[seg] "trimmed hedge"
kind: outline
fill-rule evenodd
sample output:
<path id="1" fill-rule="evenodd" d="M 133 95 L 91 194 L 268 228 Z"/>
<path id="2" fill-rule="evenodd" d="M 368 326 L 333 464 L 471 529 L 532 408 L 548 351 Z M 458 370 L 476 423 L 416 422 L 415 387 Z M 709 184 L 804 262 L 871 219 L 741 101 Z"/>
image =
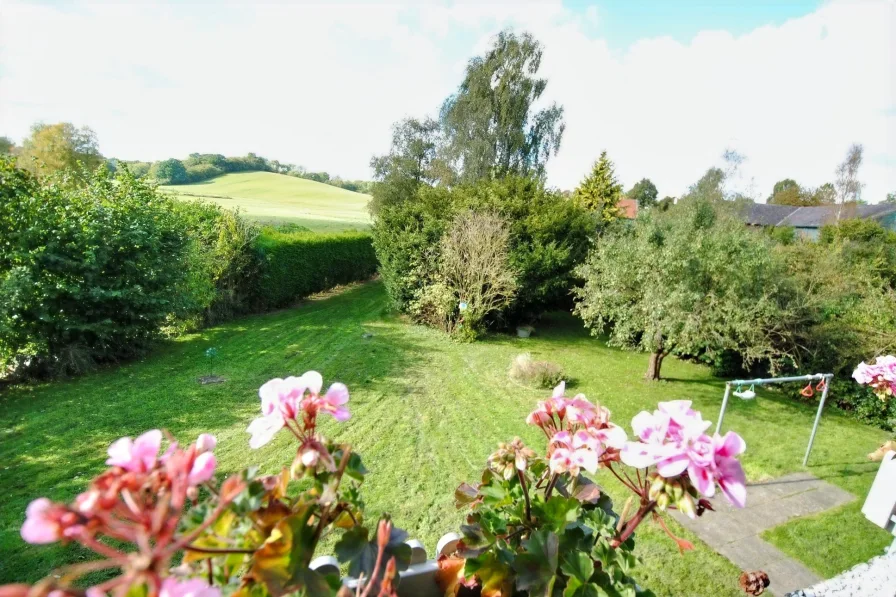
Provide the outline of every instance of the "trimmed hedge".
<path id="1" fill-rule="evenodd" d="M 261 261 L 261 271 L 256 289 L 259 308 L 266 309 L 286 306 L 298 299 L 339 285 L 370 278 L 376 271 L 378 264 L 370 235 L 362 233 L 320 234 L 301 232 L 293 233 L 265 230 L 258 239 L 256 245 Z"/>

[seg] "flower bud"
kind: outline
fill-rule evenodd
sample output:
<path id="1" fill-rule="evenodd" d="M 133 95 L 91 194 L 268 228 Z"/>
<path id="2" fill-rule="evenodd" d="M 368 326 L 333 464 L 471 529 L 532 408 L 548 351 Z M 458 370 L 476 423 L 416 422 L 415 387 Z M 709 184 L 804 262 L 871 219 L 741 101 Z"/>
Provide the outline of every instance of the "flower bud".
<path id="1" fill-rule="evenodd" d="M 656 499 L 657 506 L 660 511 L 665 511 L 670 503 L 670 499 L 668 494 L 664 493 L 660 493 Z"/>
<path id="2" fill-rule="evenodd" d="M 675 480 L 666 484 L 666 493 L 670 494 L 671 501 L 676 502 L 680 500 L 684 494 L 684 490 L 680 482 Z"/>
<path id="3" fill-rule="evenodd" d="M 392 524 L 388 519 L 382 519 L 379 523 L 377 535 L 377 543 L 380 548 L 384 548 L 388 545 L 391 534 Z"/>
<path id="4" fill-rule="evenodd" d="M 397 567 L 395 558 L 393 555 L 388 562 L 385 570 L 384 577 L 387 581 L 388 580 L 394 579 L 397 573 Z"/>
<path id="5" fill-rule="evenodd" d="M 696 505 L 694 499 L 689 495 L 685 494 L 677 501 L 677 508 L 684 514 L 693 520 L 696 516 Z"/>

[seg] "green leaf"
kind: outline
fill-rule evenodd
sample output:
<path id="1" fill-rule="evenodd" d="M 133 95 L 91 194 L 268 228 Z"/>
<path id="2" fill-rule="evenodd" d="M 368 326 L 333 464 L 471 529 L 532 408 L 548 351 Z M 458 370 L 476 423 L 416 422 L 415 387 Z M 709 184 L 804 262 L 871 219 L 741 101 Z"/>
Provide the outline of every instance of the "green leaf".
<path id="1" fill-rule="evenodd" d="M 358 525 L 346 531 L 334 547 L 334 551 L 339 562 L 342 563 L 348 562 L 358 557 L 368 544 L 368 528 Z"/>
<path id="2" fill-rule="evenodd" d="M 560 563 L 560 570 L 565 574 L 571 578 L 575 578 L 585 584 L 590 579 L 594 572 L 594 567 L 592 559 L 585 553 L 574 551 L 564 553 Z"/>
<path id="3" fill-rule="evenodd" d="M 345 470 L 346 475 L 358 481 L 363 481 L 365 476 L 368 472 L 362 462 L 361 456 L 353 451 L 349 457 L 349 461 Z"/>
<path id="4" fill-rule="evenodd" d="M 393 526 L 384 554 L 381 564 L 381 568 L 385 568 L 390 558 L 394 556 L 396 560 L 396 564 L 399 571 L 407 569 L 411 555 L 411 547 L 404 542 L 407 538 L 407 533 L 403 530 Z M 376 563 L 378 548 L 376 541 L 376 534 L 374 533 L 372 539 L 363 546 L 350 561 L 349 568 L 349 575 L 358 578 L 363 573 L 365 577 L 370 578 Z"/>
<path id="5" fill-rule="evenodd" d="M 571 578 L 566 587 L 563 593 L 563 597 L 612 597 L 605 590 L 595 583 L 584 583 L 575 578 Z"/>
<path id="6" fill-rule="evenodd" d="M 555 574 L 557 569 L 559 539 L 556 534 L 546 529 L 540 529 L 533 532 L 528 540 L 523 543 L 525 552 L 517 556 L 513 564 L 513 568 L 517 575 L 516 589 L 529 591 L 530 596 L 543 595 L 550 595 L 556 578 Z"/>
<path id="7" fill-rule="evenodd" d="M 547 502 L 541 504 L 537 503 L 532 505 L 535 510 L 535 515 L 542 523 L 546 527 L 551 529 L 556 532 L 561 532 L 568 524 L 577 520 L 578 511 L 580 506 L 579 502 L 573 498 L 566 498 L 558 495 L 550 498 Z"/>

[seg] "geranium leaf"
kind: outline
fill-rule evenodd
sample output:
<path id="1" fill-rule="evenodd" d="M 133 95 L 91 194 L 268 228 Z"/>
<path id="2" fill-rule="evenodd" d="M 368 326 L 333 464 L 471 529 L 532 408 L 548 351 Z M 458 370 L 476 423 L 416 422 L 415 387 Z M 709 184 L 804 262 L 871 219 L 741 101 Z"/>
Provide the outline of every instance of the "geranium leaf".
<path id="1" fill-rule="evenodd" d="M 563 554 L 560 564 L 560 568 L 562 572 L 571 578 L 575 578 L 583 584 L 588 582 L 594 572 L 594 567 L 593 562 L 587 554 L 579 551 L 569 551 Z"/>
<path id="2" fill-rule="evenodd" d="M 275 597 L 299 590 L 306 581 L 306 571 L 313 555 L 313 542 L 314 528 L 308 524 L 312 511 L 311 507 L 306 506 L 291 516 L 284 518 L 277 524 L 264 544 L 256 551 L 251 572 L 253 577 L 264 583 L 270 594 Z"/>
<path id="3" fill-rule="evenodd" d="M 555 573 L 557 569 L 559 539 L 556 534 L 546 529 L 540 529 L 533 532 L 528 540 L 523 543 L 525 552 L 517 556 L 513 564 L 517 577 L 516 588 L 528 591 L 530 596 L 543 595 L 550 595 L 556 578 Z"/>
<path id="4" fill-rule="evenodd" d="M 479 496 L 479 490 L 466 483 L 462 483 L 455 491 L 454 495 L 455 499 L 455 505 L 457 509 L 461 509 L 473 503 Z"/>
<path id="5" fill-rule="evenodd" d="M 368 528 L 361 526 L 356 526 L 345 532 L 334 547 L 334 551 L 339 562 L 342 563 L 348 562 L 358 557 L 367 546 L 368 542 Z"/>

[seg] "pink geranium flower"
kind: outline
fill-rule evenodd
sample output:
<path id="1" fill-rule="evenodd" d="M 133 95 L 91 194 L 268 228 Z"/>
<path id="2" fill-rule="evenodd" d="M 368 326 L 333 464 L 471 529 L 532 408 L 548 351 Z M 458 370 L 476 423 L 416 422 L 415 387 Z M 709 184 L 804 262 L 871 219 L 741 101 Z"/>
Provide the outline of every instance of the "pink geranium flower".
<path id="1" fill-rule="evenodd" d="M 198 453 L 208 452 L 212 451 L 216 447 L 217 441 L 215 436 L 207 433 L 203 433 L 197 438 L 196 447 Z"/>
<path id="2" fill-rule="evenodd" d="M 213 477 L 216 466 L 216 459 L 213 453 L 209 452 L 203 452 L 196 457 L 191 468 L 188 478 L 189 485 L 197 485 L 205 482 L 209 480 Z"/>
<path id="3" fill-rule="evenodd" d="M 168 577 L 163 580 L 159 593 L 159 597 L 220 597 L 221 593 L 218 588 L 209 586 L 207 582 L 201 579 L 193 579 L 179 580 L 173 577 Z"/>
<path id="4" fill-rule="evenodd" d="M 348 387 L 340 383 L 333 383 L 324 396 L 320 395 L 323 383 L 322 376 L 317 371 L 308 371 L 301 376 L 270 380 L 260 388 L 259 393 L 262 403 L 262 416 L 252 421 L 246 430 L 251 434 L 250 447 L 258 448 L 270 442 L 276 433 L 291 421 L 298 420 L 300 412 L 304 414 L 302 423 L 308 429 L 313 429 L 316 416 L 321 412 L 331 415 L 338 421 L 342 422 L 350 419 L 350 413 L 345 405 L 349 399 Z"/>
<path id="5" fill-rule="evenodd" d="M 133 441 L 128 437 L 121 438 L 113 443 L 108 450 L 109 457 L 106 462 L 107 465 L 120 467 L 131 472 L 148 472 L 155 466 L 161 444 L 162 434 L 160 430 L 156 429 L 145 432 Z"/>
<path id="6" fill-rule="evenodd" d="M 552 472 L 558 474 L 567 472 L 574 476 L 578 475 L 582 469 L 594 474 L 598 468 L 598 460 L 600 453 L 590 448 L 591 438 L 579 438 L 572 436 L 565 430 L 554 434 L 550 444 L 550 451 L 549 466 Z M 602 451 L 601 447 L 597 444 L 598 448 Z"/>
<path id="7" fill-rule="evenodd" d="M 323 412 L 333 416 L 338 422 L 344 422 L 350 418 L 350 414 L 348 410 L 344 405 L 349 401 L 349 393 L 347 388 L 344 384 L 336 382 L 332 384 L 323 397 L 313 395 L 314 405 L 318 412 Z"/>
<path id="8" fill-rule="evenodd" d="M 30 503 L 26 510 L 26 519 L 21 529 L 21 536 L 26 542 L 34 544 L 44 544 L 54 542 L 62 538 L 62 529 L 58 517 L 53 515 L 55 507 L 48 498 L 38 498 Z"/>

